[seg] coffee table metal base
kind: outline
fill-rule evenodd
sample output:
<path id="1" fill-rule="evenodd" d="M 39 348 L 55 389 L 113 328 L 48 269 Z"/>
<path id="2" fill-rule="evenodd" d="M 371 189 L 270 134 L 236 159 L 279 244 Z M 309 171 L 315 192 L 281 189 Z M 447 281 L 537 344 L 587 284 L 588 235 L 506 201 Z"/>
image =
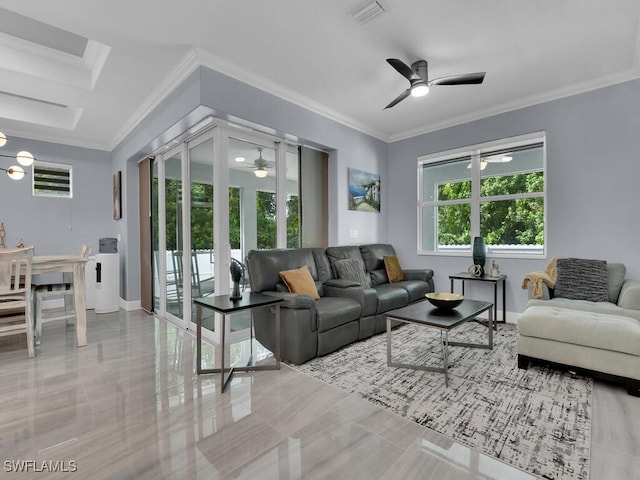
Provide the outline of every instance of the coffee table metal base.
<path id="1" fill-rule="evenodd" d="M 387 365 L 392 367 L 444 373 L 445 381 L 445 386 L 448 387 L 449 352 L 448 346 L 459 346 L 471 348 L 493 349 L 493 306 L 489 307 L 488 323 L 480 323 L 488 328 L 488 342 L 485 344 L 478 343 L 450 342 L 448 334 L 450 329 L 426 324 L 422 322 L 387 316 Z M 435 328 L 440 330 L 441 343 L 442 351 L 443 367 L 421 365 L 405 363 L 393 361 L 392 357 L 391 330 L 392 320 L 400 322 L 424 326 L 425 327 Z"/>

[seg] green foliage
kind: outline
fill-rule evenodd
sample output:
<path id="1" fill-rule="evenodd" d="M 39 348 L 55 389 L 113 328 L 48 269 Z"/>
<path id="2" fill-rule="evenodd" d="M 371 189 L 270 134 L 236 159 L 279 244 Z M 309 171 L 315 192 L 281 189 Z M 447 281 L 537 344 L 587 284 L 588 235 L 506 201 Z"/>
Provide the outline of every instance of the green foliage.
<path id="1" fill-rule="evenodd" d="M 240 217 L 241 219 L 240 206 L 240 188 L 234 187 L 229 187 L 229 233 L 231 249 L 240 249 L 241 230 Z"/>
<path id="2" fill-rule="evenodd" d="M 287 201 L 287 248 L 296 248 L 300 247 L 299 215 L 299 197 L 296 195 L 289 195 Z"/>
<path id="3" fill-rule="evenodd" d="M 442 206 L 438 207 L 438 245 L 461 245 L 470 244 L 471 240 L 471 206 L 468 202 L 464 204 Z"/>
<path id="4" fill-rule="evenodd" d="M 256 198 L 257 226 L 257 245 L 258 249 L 267 249 L 276 247 L 276 199 L 274 193 L 261 191 L 256 191 Z"/>
<path id="5" fill-rule="evenodd" d="M 539 197 L 529 199 L 481 201 L 480 212 L 481 236 L 485 237 L 486 245 L 542 245 L 544 240 L 544 210 L 543 199 Z M 467 245 L 471 244 L 470 203 L 457 205 L 438 206 L 438 244 L 443 245 Z M 542 172 L 518 174 L 483 178 L 481 182 L 481 198 L 522 193 L 542 192 L 544 188 Z M 438 187 L 438 200 L 470 199 L 471 195 L 471 181 L 445 183 Z"/>
<path id="6" fill-rule="evenodd" d="M 191 209 L 190 213 L 191 227 L 191 241 L 193 250 L 207 250 L 213 248 L 213 186 L 209 184 L 205 184 L 191 183 Z"/>
<path id="7" fill-rule="evenodd" d="M 213 185 L 207 184 L 191 183 L 191 194 L 192 204 L 190 212 L 192 248 L 198 250 L 207 250 L 213 247 Z M 182 248 L 181 233 L 181 216 L 178 210 L 181 204 L 182 182 L 175 180 L 167 179 L 165 183 L 166 221 L 166 250 L 178 250 Z M 258 191 L 256 199 L 258 248 L 276 248 L 276 199 L 274 193 Z M 231 249 L 240 249 L 241 226 L 240 189 L 232 186 L 229 190 L 229 230 Z M 287 247 L 299 247 L 299 196 L 291 195 L 287 200 Z M 153 178 L 153 191 L 154 205 L 157 210 L 158 202 L 158 179 Z M 152 214 L 154 233 L 159 231 L 159 217 L 156 213 Z"/>
<path id="8" fill-rule="evenodd" d="M 177 214 L 177 207 L 180 203 L 182 192 L 181 190 L 182 182 L 176 180 L 166 179 L 165 184 L 165 206 L 166 228 L 166 246 L 167 250 L 177 250 L 182 248 L 182 243 L 177 240 L 181 239 L 181 223 Z"/>
<path id="9" fill-rule="evenodd" d="M 452 182 L 444 184 L 438 186 L 438 200 L 442 201 L 449 200 L 471 198 L 471 181 L 463 181 L 461 182 Z"/>

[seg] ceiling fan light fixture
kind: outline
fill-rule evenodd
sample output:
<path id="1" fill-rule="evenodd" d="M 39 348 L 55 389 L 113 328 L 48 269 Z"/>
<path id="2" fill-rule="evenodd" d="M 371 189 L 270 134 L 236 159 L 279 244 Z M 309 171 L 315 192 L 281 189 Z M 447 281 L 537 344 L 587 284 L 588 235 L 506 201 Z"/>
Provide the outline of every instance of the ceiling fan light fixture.
<path id="1" fill-rule="evenodd" d="M 34 162 L 34 158 L 32 154 L 30 152 L 26 151 L 20 151 L 16 156 L 16 158 L 19 164 L 25 166 L 29 166 L 33 164 Z"/>
<path id="2" fill-rule="evenodd" d="M 240 163 L 245 162 L 245 157 L 239 156 L 238 156 L 234 158 L 234 161 Z"/>
<path id="3" fill-rule="evenodd" d="M 414 84 L 411 86 L 411 96 L 416 97 L 422 97 L 428 94 L 429 90 L 429 87 L 423 82 L 419 82 Z"/>
<path id="4" fill-rule="evenodd" d="M 505 154 L 490 155 L 485 157 L 480 158 L 482 161 L 486 161 L 488 163 L 507 163 L 512 161 L 513 159 L 512 155 L 509 153 Z"/>
<path id="5" fill-rule="evenodd" d="M 22 179 L 25 175 L 25 170 L 18 166 L 10 166 L 6 171 L 7 175 L 13 180 L 18 180 Z"/>
<path id="6" fill-rule="evenodd" d="M 263 167 L 258 167 L 254 172 L 255 176 L 259 178 L 265 178 L 268 174 L 267 170 Z"/>
<path id="7" fill-rule="evenodd" d="M 4 146 L 7 142 L 7 140 L 6 135 L 2 132 L 0 132 L 0 147 Z"/>
<path id="8" fill-rule="evenodd" d="M 483 159 L 483 160 L 480 161 L 480 169 L 481 171 L 485 170 L 488 164 L 488 162 Z M 471 162 L 467 165 L 467 169 L 471 169 L 472 168 L 472 164 Z"/>

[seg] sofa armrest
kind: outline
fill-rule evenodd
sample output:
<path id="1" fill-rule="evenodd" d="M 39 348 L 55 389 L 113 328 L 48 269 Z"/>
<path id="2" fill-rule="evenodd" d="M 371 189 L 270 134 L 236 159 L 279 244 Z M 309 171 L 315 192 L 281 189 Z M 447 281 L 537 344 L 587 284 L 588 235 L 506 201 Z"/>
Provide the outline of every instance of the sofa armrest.
<path id="1" fill-rule="evenodd" d="M 326 297 L 341 297 L 354 299 L 360 303 L 362 310 L 361 316 L 363 317 L 375 314 L 377 309 L 377 292 L 372 288 L 362 288 L 358 283 L 354 286 L 347 288 L 338 287 L 329 285 L 329 282 L 325 282 L 324 291 Z"/>
<path id="2" fill-rule="evenodd" d="M 403 270 L 405 280 L 420 280 L 428 282 L 433 278 L 433 269 L 410 269 L 408 270 Z"/>
<path id="3" fill-rule="evenodd" d="M 315 300 L 311 296 L 303 294 L 297 294 L 286 292 L 264 291 L 262 294 L 282 299 L 284 301 L 280 304 L 281 308 L 304 309 L 311 309 L 315 307 Z"/>
<path id="4" fill-rule="evenodd" d="M 546 284 L 542 283 L 542 296 L 540 297 L 534 297 L 533 292 L 533 288 L 534 288 L 533 284 L 529 281 L 528 288 L 528 299 L 530 300 L 534 299 L 539 300 L 550 300 L 552 297 L 552 292 Z"/>
<path id="5" fill-rule="evenodd" d="M 634 280 L 625 280 L 622 286 L 619 296 L 618 301 L 618 305 L 624 309 L 635 310 L 640 310 L 640 281 Z"/>

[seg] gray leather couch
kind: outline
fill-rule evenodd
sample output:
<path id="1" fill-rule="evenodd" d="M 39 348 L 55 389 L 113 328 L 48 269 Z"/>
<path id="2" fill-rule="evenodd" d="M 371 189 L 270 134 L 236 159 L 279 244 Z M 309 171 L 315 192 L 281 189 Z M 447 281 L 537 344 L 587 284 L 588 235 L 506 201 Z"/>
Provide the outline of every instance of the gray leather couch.
<path id="1" fill-rule="evenodd" d="M 396 255 L 393 246 L 386 244 L 369 244 L 371 245 L 319 248 L 253 250 L 248 253 L 247 262 L 251 291 L 280 297 L 284 300 L 281 304 L 281 355 L 284 360 L 298 365 L 318 356 L 325 355 L 353 342 L 369 337 L 386 329 L 385 312 L 424 299 L 424 295 L 434 289 L 432 270 L 404 270 L 405 281 L 389 283 L 386 275 L 383 256 Z M 305 264 L 308 268 L 320 295 L 320 300 L 314 300 L 308 295 L 289 293 L 278 272 L 300 268 Z M 346 258 L 361 258 L 367 274 L 371 279 L 371 287 L 363 287 L 353 281 L 339 278 L 334 267 L 334 261 Z M 256 309 L 254 313 L 255 337 L 267 348 L 275 351 L 274 309 Z"/>

